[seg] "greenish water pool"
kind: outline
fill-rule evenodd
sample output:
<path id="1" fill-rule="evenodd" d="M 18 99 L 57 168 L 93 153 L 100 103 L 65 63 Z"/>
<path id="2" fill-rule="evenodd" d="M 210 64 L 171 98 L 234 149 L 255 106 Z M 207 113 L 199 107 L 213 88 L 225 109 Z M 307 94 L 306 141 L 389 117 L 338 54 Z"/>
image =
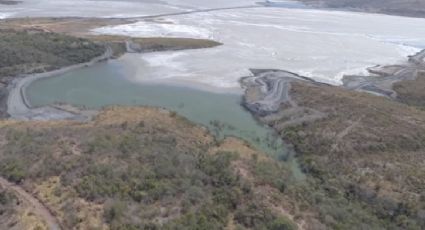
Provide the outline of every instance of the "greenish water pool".
<path id="1" fill-rule="evenodd" d="M 74 71 L 55 77 L 41 79 L 34 82 L 25 89 L 28 100 L 32 106 L 42 106 L 60 102 L 91 108 L 99 108 L 109 105 L 133 105 L 158 106 L 177 112 L 192 121 L 205 126 L 218 138 L 222 138 L 226 136 L 234 136 L 242 138 L 258 148 L 277 158 L 286 158 L 289 152 L 274 132 L 267 127 L 261 125 L 246 111 L 240 105 L 242 95 L 236 94 L 216 93 L 184 87 L 162 84 L 143 84 L 130 81 L 125 75 L 130 71 L 122 61 L 114 60 Z"/>

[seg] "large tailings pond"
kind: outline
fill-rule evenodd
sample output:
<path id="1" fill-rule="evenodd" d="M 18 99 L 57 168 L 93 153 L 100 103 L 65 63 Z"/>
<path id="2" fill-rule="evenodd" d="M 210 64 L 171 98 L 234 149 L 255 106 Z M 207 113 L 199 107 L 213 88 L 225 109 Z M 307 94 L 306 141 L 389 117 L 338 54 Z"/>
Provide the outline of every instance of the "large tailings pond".
<path id="1" fill-rule="evenodd" d="M 280 139 L 270 128 L 261 125 L 246 111 L 240 106 L 241 94 L 235 93 L 217 93 L 209 91 L 167 84 L 136 83 L 128 79 L 127 74 L 134 74 L 131 67 L 121 60 L 110 60 L 110 61 L 74 71 L 66 73 L 60 76 L 40 79 L 30 84 L 26 89 L 27 100 L 34 107 L 47 105 L 55 103 L 65 103 L 92 108 L 99 108 L 110 105 L 137 105 L 162 107 L 176 112 L 194 122 L 205 126 L 220 139 L 226 136 L 234 136 L 244 139 L 257 148 L 277 158 L 288 158 L 289 152 Z M 302 175 L 297 163 L 289 155 L 289 163 L 293 170 L 296 177 Z"/>

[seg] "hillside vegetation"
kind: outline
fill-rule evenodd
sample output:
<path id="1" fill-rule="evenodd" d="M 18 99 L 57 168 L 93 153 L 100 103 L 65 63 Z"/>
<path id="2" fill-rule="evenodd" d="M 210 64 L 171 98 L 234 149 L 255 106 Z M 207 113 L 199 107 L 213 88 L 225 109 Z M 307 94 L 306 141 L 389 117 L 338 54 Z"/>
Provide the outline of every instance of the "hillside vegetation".
<path id="1" fill-rule="evenodd" d="M 33 211 L 30 204 L 24 200 L 19 198 L 13 191 L 0 185 L 0 229 L 18 230 L 27 229 L 34 229 L 41 230 L 48 229 L 43 219 L 38 218 Z"/>
<path id="2" fill-rule="evenodd" d="M 420 72 L 415 80 L 411 80 L 403 81 L 395 83 L 393 87 L 394 89 L 397 93 L 397 98 L 398 98 L 400 102 L 413 106 L 416 106 L 422 109 L 425 109 L 425 72 Z"/>
<path id="3" fill-rule="evenodd" d="M 276 117 L 268 123 L 281 134 L 282 138 L 293 144 L 299 156 L 303 169 L 309 179 L 309 186 L 297 188 L 299 192 L 297 202 L 311 208 L 311 212 L 316 214 L 322 226 L 314 229 L 425 229 L 425 223 L 425 111 L 370 94 L 350 91 L 339 87 L 301 83 L 292 83 L 291 98 L 306 111 L 319 111 L 326 115 L 316 120 L 290 126 L 281 126 L 288 120 Z M 289 105 L 283 105 L 282 110 L 287 109 Z"/>
<path id="4" fill-rule="evenodd" d="M 105 51 L 105 47 L 85 39 L 77 38 L 59 34 L 34 31 L 24 31 L 0 30 L 0 63 L 0 79 L 3 77 L 9 77 L 31 73 L 44 72 L 75 64 L 87 62 L 96 57 L 102 55 Z"/>
<path id="5" fill-rule="evenodd" d="M 0 29 L 0 118 L 7 117 L 7 105 L 6 105 L 8 93 L 7 86 L 17 77 L 27 74 L 36 73 L 40 73 L 62 68 L 76 64 L 87 62 L 105 53 L 105 46 L 88 40 L 55 33 L 45 32 L 37 30 L 22 30 Z"/>
<path id="6" fill-rule="evenodd" d="M 163 37 L 149 37 L 141 38 L 125 36 L 111 35 L 85 35 L 84 37 L 93 41 L 104 43 L 109 45 L 113 49 L 115 57 L 118 57 L 122 55 L 127 52 L 135 52 L 144 53 L 151 52 L 172 51 L 194 49 L 210 48 L 222 45 L 221 43 L 212 40 L 206 39 L 181 38 Z"/>
<path id="7" fill-rule="evenodd" d="M 6 100 L 8 95 L 7 86 L 11 83 L 14 78 L 28 74 L 46 72 L 81 63 L 87 62 L 105 53 L 107 47 L 111 49 L 114 58 L 118 58 L 129 50 L 133 52 L 151 52 L 190 49 L 209 48 L 221 45 L 221 43 L 205 39 L 171 38 L 132 38 L 124 36 L 90 35 L 81 33 L 81 29 L 99 24 L 106 23 L 101 19 L 76 19 L 70 18 L 62 19 L 44 18 L 31 20 L 25 19 L 15 19 L 0 21 L 0 117 L 7 117 L 6 109 Z M 76 34 L 82 38 L 63 34 L 67 28 L 70 35 L 74 29 L 80 32 Z M 58 31 L 59 33 L 45 31 Z"/>
<path id="8" fill-rule="evenodd" d="M 3 121 L 0 127 L 0 159 L 0 175 L 30 191 L 56 215 L 64 229 L 222 229 L 226 227 L 233 229 L 296 229 L 293 215 L 289 214 L 294 208 L 283 193 L 292 182 L 290 171 L 282 164 L 251 148 L 244 142 L 231 138 L 218 143 L 204 128 L 196 126 L 185 119 L 167 111 L 153 108 L 109 108 L 101 113 L 94 121 L 88 123 L 66 122 L 25 122 Z"/>

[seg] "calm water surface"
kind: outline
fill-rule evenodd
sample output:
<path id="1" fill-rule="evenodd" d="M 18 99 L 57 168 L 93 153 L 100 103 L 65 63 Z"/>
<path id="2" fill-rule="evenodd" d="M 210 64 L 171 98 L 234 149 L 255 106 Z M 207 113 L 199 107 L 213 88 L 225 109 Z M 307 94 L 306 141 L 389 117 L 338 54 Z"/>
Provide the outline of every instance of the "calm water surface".
<path id="1" fill-rule="evenodd" d="M 272 130 L 259 124 L 251 115 L 240 106 L 241 100 L 241 95 L 235 94 L 216 93 L 184 87 L 161 84 L 143 84 L 130 81 L 125 75 L 132 71 L 130 66 L 126 70 L 126 64 L 121 61 L 112 60 L 107 62 L 71 72 L 55 77 L 42 79 L 34 82 L 28 87 L 26 92 L 29 102 L 34 106 L 41 106 L 61 102 L 92 108 L 99 108 L 110 105 L 138 105 L 163 107 L 170 110 L 175 111 L 192 121 L 205 126 L 220 139 L 226 136 L 237 136 L 249 142 L 258 148 L 277 158 L 287 158 L 289 152 L 282 142 Z M 288 160 L 289 164 L 294 170 L 294 174 L 301 175 L 299 168 L 294 160 Z"/>

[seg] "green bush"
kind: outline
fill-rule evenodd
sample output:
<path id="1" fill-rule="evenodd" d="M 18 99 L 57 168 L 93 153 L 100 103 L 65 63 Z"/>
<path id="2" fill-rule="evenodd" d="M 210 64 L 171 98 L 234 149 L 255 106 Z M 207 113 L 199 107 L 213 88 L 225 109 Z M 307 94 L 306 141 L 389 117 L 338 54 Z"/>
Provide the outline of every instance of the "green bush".
<path id="1" fill-rule="evenodd" d="M 261 201 L 256 201 L 251 208 L 244 205 L 248 201 L 255 201 L 253 183 L 238 175 L 233 167 L 233 161 L 239 160 L 238 155 L 230 152 L 220 152 L 213 154 L 205 152 L 211 148 L 210 144 L 192 144 L 188 146 L 177 145 L 176 136 L 167 129 L 159 128 L 153 129 L 152 124 L 139 122 L 114 125 L 98 128 L 84 128 L 73 130 L 67 127 L 60 129 L 46 129 L 42 132 L 30 129 L 21 131 L 11 130 L 6 132 L 7 143 L 0 152 L 0 173 L 7 178 L 17 182 L 27 179 L 45 181 L 54 176 L 60 176 L 60 189 L 55 189 L 54 193 L 60 195 L 62 191 L 66 190 L 85 200 L 105 205 L 104 220 L 111 229 L 224 229 L 234 214 L 234 224 L 243 228 L 264 229 L 271 227 L 266 223 L 274 223 L 274 226 L 283 226 L 284 222 L 277 220 L 278 216 L 261 205 Z M 278 173 L 279 170 L 286 171 L 286 169 L 273 165 L 262 165 L 260 160 L 255 161 L 249 158 L 247 167 L 257 168 L 261 175 L 260 179 L 274 186 L 274 177 L 284 177 L 287 173 Z M 66 201 L 62 211 L 67 217 L 63 224 L 71 230 L 81 221 L 75 210 L 77 208 L 71 199 Z M 74 153 L 75 149 L 79 150 L 79 154 Z"/>
<path id="2" fill-rule="evenodd" d="M 96 44 L 87 40 L 54 33 L 27 31 L 0 30 L 0 60 L 3 60 L 0 64 L 0 78 L 6 76 L 14 76 L 23 74 L 50 71 L 59 68 L 75 64 L 87 62 L 94 58 L 103 54 L 105 50 L 104 46 Z"/>
<path id="3" fill-rule="evenodd" d="M 26 178 L 27 174 L 27 173 L 23 164 L 21 161 L 14 159 L 10 159 L 0 163 L 0 173 L 6 178 L 11 181 L 15 183 L 19 183 Z"/>

